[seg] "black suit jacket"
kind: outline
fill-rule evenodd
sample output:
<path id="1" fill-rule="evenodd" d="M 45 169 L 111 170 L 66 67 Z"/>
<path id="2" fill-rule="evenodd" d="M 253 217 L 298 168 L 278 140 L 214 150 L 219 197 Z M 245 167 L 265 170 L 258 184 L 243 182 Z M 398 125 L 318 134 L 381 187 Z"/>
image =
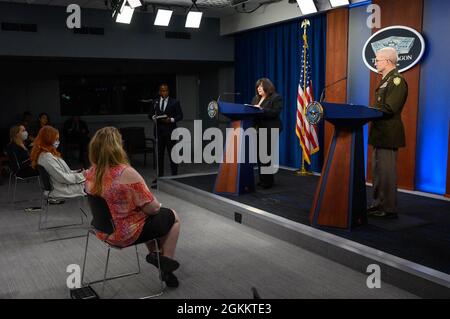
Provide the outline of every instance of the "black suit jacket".
<path id="1" fill-rule="evenodd" d="M 148 115 L 151 120 L 154 114 L 158 116 L 163 115 L 167 115 L 168 118 L 173 118 L 175 122 L 171 123 L 164 123 L 158 120 L 158 133 L 160 136 L 164 134 L 169 136 L 177 126 L 177 122 L 181 121 L 183 119 L 183 115 L 181 107 L 179 101 L 170 97 L 169 97 L 167 105 L 164 111 L 161 111 L 160 102 L 161 98 L 159 96 L 154 100 L 153 107 Z"/>
<path id="2" fill-rule="evenodd" d="M 281 112 L 282 108 L 282 100 L 281 96 L 275 93 L 268 97 L 262 102 L 261 107 L 265 112 L 260 114 L 255 118 L 255 123 L 258 128 L 278 128 L 282 131 L 282 123 L 279 116 Z M 252 105 L 257 105 L 261 97 L 257 94 L 252 100 Z"/>

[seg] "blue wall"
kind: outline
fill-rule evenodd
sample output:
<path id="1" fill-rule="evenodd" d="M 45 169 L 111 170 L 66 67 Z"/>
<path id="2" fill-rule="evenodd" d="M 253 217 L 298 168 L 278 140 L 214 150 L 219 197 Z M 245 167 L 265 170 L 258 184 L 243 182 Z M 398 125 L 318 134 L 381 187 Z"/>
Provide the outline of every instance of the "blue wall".
<path id="1" fill-rule="evenodd" d="M 349 41 L 348 64 L 347 102 L 349 103 L 363 105 L 369 105 L 370 75 L 370 70 L 365 65 L 362 59 L 362 50 L 367 40 L 372 35 L 372 30 L 366 26 L 366 20 L 369 15 L 366 11 L 367 6 L 361 6 L 350 9 L 349 14 Z M 368 129 L 368 125 L 364 125 L 365 166 L 367 166 L 367 151 Z"/>
<path id="2" fill-rule="evenodd" d="M 425 0 L 424 5 L 423 33 L 427 44 L 427 50 L 422 64 L 421 73 L 417 145 L 416 186 L 417 190 L 440 194 L 445 194 L 446 174 L 448 151 L 448 138 L 450 114 L 450 65 L 448 57 L 450 50 L 450 21 L 447 16 L 450 11 L 450 1 L 434 0 Z"/>
<path id="3" fill-rule="evenodd" d="M 417 128 L 417 140 L 415 186 L 418 191 L 440 194 L 445 194 L 447 161 L 448 155 L 448 138 L 450 114 L 450 64 L 448 60 L 448 52 L 450 52 L 450 37 L 446 34 L 450 29 L 450 22 L 446 13 L 450 12 L 450 1 L 434 0 L 425 0 L 424 5 L 423 34 L 426 41 L 427 49 L 421 64 L 421 74 L 419 98 L 419 110 Z M 363 63 L 361 56 L 361 51 L 365 42 L 371 36 L 371 30 L 364 26 L 368 15 L 366 11 L 366 6 L 350 9 L 348 88 L 348 103 L 368 105 L 369 101 L 370 79 L 370 72 Z M 365 129 L 366 146 L 367 150 L 367 125 Z"/>

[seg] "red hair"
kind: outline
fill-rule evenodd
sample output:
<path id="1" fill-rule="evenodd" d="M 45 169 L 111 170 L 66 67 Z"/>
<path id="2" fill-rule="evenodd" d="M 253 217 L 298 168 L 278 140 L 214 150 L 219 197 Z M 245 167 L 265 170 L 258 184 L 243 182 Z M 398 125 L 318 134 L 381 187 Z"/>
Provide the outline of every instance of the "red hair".
<path id="1" fill-rule="evenodd" d="M 57 139 L 58 135 L 59 135 L 59 131 L 51 126 L 46 125 L 40 129 L 38 134 L 34 141 L 33 146 L 30 157 L 32 166 L 34 168 L 36 168 L 38 164 L 38 159 L 41 153 L 45 152 L 49 152 L 55 156 L 60 157 L 61 155 L 53 145 Z"/>

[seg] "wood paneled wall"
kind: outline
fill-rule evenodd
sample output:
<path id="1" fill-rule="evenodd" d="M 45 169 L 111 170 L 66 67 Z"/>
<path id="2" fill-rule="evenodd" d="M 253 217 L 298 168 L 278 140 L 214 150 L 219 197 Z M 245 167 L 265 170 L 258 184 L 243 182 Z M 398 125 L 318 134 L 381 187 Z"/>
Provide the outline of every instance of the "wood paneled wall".
<path id="1" fill-rule="evenodd" d="M 336 103 L 347 103 L 347 81 L 346 79 L 348 67 L 348 40 L 349 18 L 349 8 L 343 8 L 341 9 L 332 10 L 327 13 L 327 33 L 326 46 L 327 50 L 326 55 L 326 74 L 325 87 L 329 86 L 326 90 L 326 94 L 325 101 Z M 329 123 L 325 121 L 324 148 L 324 157 L 325 159 L 333 134 L 333 126 Z"/>
<path id="2" fill-rule="evenodd" d="M 411 190 L 415 190 L 416 149 L 417 121 L 418 116 L 419 100 L 420 63 L 413 68 L 403 73 L 403 75 L 408 84 L 409 90 L 408 98 L 402 113 L 402 119 L 405 127 L 407 147 L 400 149 L 398 159 L 398 184 L 399 188 Z M 396 25 L 408 26 L 420 32 L 422 31 L 423 11 L 423 0 L 373 0 L 373 3 L 381 6 L 381 28 Z M 370 91 L 370 103 L 374 106 L 374 92 L 381 78 L 381 76 L 371 72 Z M 369 152 L 368 179 L 371 180 L 371 147 L 369 147 Z M 379 31 L 374 29 L 373 32 Z"/>

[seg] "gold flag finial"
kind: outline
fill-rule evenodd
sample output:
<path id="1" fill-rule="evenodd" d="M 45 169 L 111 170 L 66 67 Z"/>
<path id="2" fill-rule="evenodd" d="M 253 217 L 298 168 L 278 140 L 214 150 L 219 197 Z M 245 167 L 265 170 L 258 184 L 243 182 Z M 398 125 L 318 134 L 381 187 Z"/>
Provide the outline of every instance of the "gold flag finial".
<path id="1" fill-rule="evenodd" d="M 304 19 L 301 24 L 301 28 L 303 28 L 303 46 L 306 50 L 308 48 L 307 31 L 307 29 L 310 25 L 310 20 L 306 19 Z"/>
<path id="2" fill-rule="evenodd" d="M 310 27 L 310 21 L 308 19 L 304 19 L 301 24 L 301 28 L 303 28 L 306 32 L 306 29 L 309 25 Z"/>

